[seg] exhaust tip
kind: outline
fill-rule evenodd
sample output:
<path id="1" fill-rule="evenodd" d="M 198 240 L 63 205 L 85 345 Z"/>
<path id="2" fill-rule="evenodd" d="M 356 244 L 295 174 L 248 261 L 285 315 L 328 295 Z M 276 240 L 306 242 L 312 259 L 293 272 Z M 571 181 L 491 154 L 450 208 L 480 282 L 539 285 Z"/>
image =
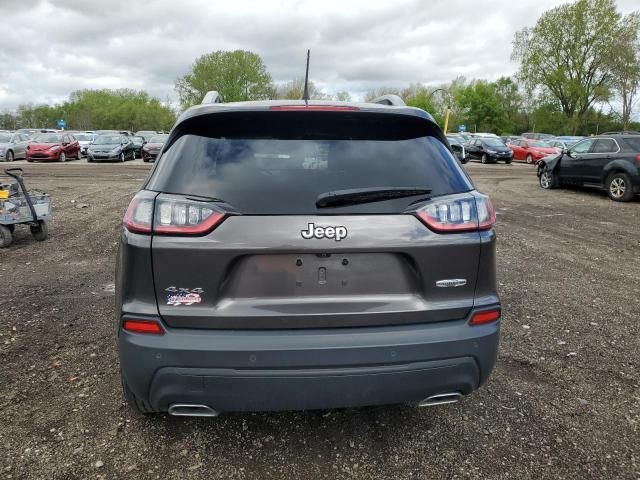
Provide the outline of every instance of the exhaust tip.
<path id="1" fill-rule="evenodd" d="M 208 417 L 217 417 L 220 413 L 206 405 L 196 404 L 172 404 L 168 410 L 168 414 L 174 416 Z"/>
<path id="2" fill-rule="evenodd" d="M 441 405 L 456 403 L 462 398 L 462 394 L 459 392 L 452 392 L 448 393 L 444 393 L 433 395 L 419 402 L 418 405 L 420 407 L 427 407 Z"/>

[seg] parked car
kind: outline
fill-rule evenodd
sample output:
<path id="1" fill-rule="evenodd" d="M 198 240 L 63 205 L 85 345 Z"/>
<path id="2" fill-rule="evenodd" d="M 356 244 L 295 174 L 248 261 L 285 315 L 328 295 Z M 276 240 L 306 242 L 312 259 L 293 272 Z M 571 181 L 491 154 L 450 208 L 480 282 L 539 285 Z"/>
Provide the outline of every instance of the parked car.
<path id="1" fill-rule="evenodd" d="M 0 133 L 0 161 L 5 161 L 10 162 L 14 160 L 26 158 L 27 147 L 32 141 L 28 135 L 19 133 Z"/>
<path id="2" fill-rule="evenodd" d="M 122 134 L 110 134 L 106 135 L 98 135 L 87 150 L 88 162 L 105 161 L 118 161 L 123 162 L 128 159 L 135 159 L 134 149 L 136 148 L 132 142 L 130 137 Z"/>
<path id="3" fill-rule="evenodd" d="M 520 136 L 526 139 L 537 140 L 548 140 L 553 139 L 556 137 L 555 136 L 551 134 L 539 133 L 529 132 L 525 132 Z"/>
<path id="4" fill-rule="evenodd" d="M 26 159 L 28 162 L 39 161 L 57 161 L 64 162 L 73 158 L 80 159 L 80 145 L 73 135 L 66 133 L 41 133 L 34 136 L 32 141 L 27 147 Z"/>
<path id="5" fill-rule="evenodd" d="M 562 141 L 565 145 L 570 146 L 585 138 L 587 138 L 583 136 L 559 136 L 555 137 L 556 142 L 557 141 Z"/>
<path id="6" fill-rule="evenodd" d="M 80 145 L 81 150 L 80 152 L 82 156 L 87 156 L 87 151 L 89 147 L 95 139 L 97 135 L 90 133 L 77 133 L 73 135 L 78 141 Z"/>
<path id="7" fill-rule="evenodd" d="M 169 137 L 159 165 L 153 169 L 127 209 L 117 257 L 116 278 L 117 338 L 124 395 L 132 408 L 144 412 L 167 412 L 172 415 L 212 416 L 231 411 L 308 410 L 411 402 L 421 406 L 451 403 L 484 384 L 496 361 L 501 311 L 496 287 L 494 210 L 488 197 L 479 194 L 448 148 L 445 135 L 428 113 L 401 105 L 394 96 L 395 106 L 311 101 L 279 101 L 200 105 L 183 113 Z"/>
<path id="8" fill-rule="evenodd" d="M 468 161 L 467 154 L 464 145 L 465 142 L 463 138 L 457 135 L 453 135 L 447 134 L 446 137 L 456 157 L 462 164 L 466 164 Z"/>
<path id="9" fill-rule="evenodd" d="M 553 146 L 549 143 L 542 141 L 523 138 L 524 139 L 512 141 L 508 146 L 513 152 L 513 159 L 517 161 L 524 161 L 529 164 L 535 163 L 542 158 L 548 155 L 552 155 L 557 153 L 562 149 Z"/>
<path id="10" fill-rule="evenodd" d="M 513 156 L 511 149 L 504 144 L 498 137 L 475 137 L 464 145 L 469 159 L 473 159 L 480 160 L 482 164 L 491 163 L 496 163 L 499 161 L 503 161 L 507 164 L 511 163 Z"/>
<path id="11" fill-rule="evenodd" d="M 146 141 L 144 137 L 140 136 L 131 136 L 129 138 L 132 143 L 134 147 L 133 152 L 133 157 L 134 159 L 143 157 L 142 156 L 142 151 L 143 147 L 146 143 Z"/>
<path id="12" fill-rule="evenodd" d="M 605 190 L 611 199 L 615 201 L 630 201 L 634 195 L 640 193 L 640 134 L 615 133 L 610 135 L 602 135 L 585 139 L 572 146 L 567 150 L 556 155 L 539 160 L 537 172 L 541 188 L 549 189 L 565 185 L 575 185 L 599 188 Z"/>
<path id="13" fill-rule="evenodd" d="M 143 137 L 145 141 L 147 141 L 148 142 L 150 138 L 157 135 L 159 133 L 155 131 L 139 131 L 135 133 L 135 136 Z"/>
<path id="14" fill-rule="evenodd" d="M 142 157 L 144 162 L 154 162 L 162 149 L 169 135 L 157 135 L 151 137 L 147 143 L 143 146 L 142 153 Z"/>

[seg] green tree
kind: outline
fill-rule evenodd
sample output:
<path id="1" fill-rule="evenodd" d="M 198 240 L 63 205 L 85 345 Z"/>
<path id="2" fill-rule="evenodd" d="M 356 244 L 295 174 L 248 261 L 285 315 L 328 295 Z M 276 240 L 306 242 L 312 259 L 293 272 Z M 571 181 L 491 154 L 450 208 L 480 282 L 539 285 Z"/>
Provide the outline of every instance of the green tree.
<path id="1" fill-rule="evenodd" d="M 632 112 L 640 81 L 640 16 L 637 12 L 626 16 L 622 19 L 620 32 L 616 39 L 615 54 L 612 58 L 611 69 L 613 75 L 612 85 L 619 97 L 622 105 L 621 114 L 622 128 L 628 131 Z"/>
<path id="2" fill-rule="evenodd" d="M 503 129 L 504 133 L 510 133 L 521 132 L 527 129 L 527 122 L 526 115 L 523 113 L 524 107 L 523 97 L 518 84 L 510 77 L 501 77 L 494 83 L 496 98 L 503 113 Z"/>
<path id="3" fill-rule="evenodd" d="M 299 77 L 277 87 L 276 88 L 276 98 L 280 99 L 297 100 L 302 99 L 304 92 L 304 77 Z M 326 99 L 327 97 L 312 81 L 308 81 L 308 90 L 310 99 Z"/>
<path id="4" fill-rule="evenodd" d="M 537 88 L 552 95 L 557 99 L 566 118 L 571 121 L 573 132 L 578 129 L 585 115 L 594 103 L 606 101 L 610 96 L 612 77 L 610 61 L 615 57 L 615 48 L 620 34 L 622 17 L 618 12 L 614 0 L 578 0 L 573 3 L 564 4 L 547 11 L 540 17 L 533 28 L 525 28 L 515 34 L 512 59 L 520 62 L 519 76 L 530 89 Z"/>
<path id="5" fill-rule="evenodd" d="M 504 122 L 504 113 L 496 92 L 496 88 L 494 84 L 481 80 L 477 80 L 462 88 L 456 91 L 457 102 L 463 113 L 463 117 L 467 119 L 468 128 L 477 131 L 486 131 L 498 133 L 502 132 L 505 127 Z"/>
<path id="6" fill-rule="evenodd" d="M 267 99 L 273 95 L 272 79 L 260 56 L 248 51 L 236 50 L 234 51 L 218 51 L 206 54 L 198 58 L 191 67 L 190 71 L 182 77 L 176 80 L 175 87 L 181 103 L 184 108 L 200 103 L 205 94 L 212 89 L 219 92 L 225 102 Z"/>

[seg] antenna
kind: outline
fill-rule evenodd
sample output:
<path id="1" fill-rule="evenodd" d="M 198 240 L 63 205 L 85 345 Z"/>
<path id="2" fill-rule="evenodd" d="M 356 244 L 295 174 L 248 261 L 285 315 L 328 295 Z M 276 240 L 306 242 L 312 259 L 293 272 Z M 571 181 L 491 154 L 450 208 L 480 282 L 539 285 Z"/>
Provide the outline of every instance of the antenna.
<path id="1" fill-rule="evenodd" d="M 308 82 L 309 70 L 310 50 L 308 49 L 307 53 L 306 70 L 304 88 L 303 98 L 302 98 L 307 104 L 309 100 Z"/>

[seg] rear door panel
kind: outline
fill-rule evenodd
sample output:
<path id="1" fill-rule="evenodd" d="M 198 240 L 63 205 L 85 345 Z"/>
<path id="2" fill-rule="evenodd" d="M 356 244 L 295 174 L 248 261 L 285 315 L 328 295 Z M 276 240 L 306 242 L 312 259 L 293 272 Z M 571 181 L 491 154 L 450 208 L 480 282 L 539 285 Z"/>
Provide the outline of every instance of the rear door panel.
<path id="1" fill-rule="evenodd" d="M 314 328 L 344 326 L 416 323 L 464 318 L 472 307 L 480 252 L 479 232 L 449 235 L 434 234 L 412 215 L 345 215 L 341 216 L 231 216 L 206 237 L 153 236 L 152 251 L 155 287 L 161 314 L 169 326 L 207 328 Z M 319 226 L 343 226 L 347 228 L 347 237 L 339 241 L 328 238 L 303 239 L 301 233 L 312 222 Z M 188 304 L 169 304 L 175 292 L 197 292 L 199 301 Z M 465 279 L 465 286 L 443 288 L 435 286 L 438 280 Z"/>

